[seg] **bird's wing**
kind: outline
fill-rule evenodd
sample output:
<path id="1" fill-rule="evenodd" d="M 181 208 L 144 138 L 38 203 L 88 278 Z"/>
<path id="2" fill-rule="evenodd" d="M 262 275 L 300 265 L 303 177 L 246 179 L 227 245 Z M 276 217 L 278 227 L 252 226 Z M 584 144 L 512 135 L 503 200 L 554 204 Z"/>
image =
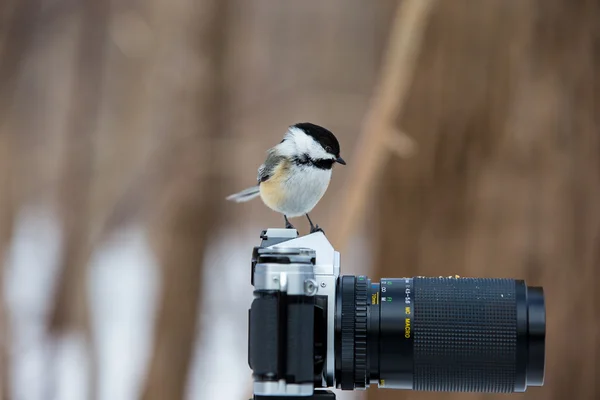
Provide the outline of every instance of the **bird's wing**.
<path id="1" fill-rule="evenodd" d="M 265 161 L 258 169 L 257 180 L 259 184 L 269 179 L 273 173 L 275 169 L 282 161 L 284 157 L 275 153 L 274 149 L 269 149 L 267 157 Z"/>

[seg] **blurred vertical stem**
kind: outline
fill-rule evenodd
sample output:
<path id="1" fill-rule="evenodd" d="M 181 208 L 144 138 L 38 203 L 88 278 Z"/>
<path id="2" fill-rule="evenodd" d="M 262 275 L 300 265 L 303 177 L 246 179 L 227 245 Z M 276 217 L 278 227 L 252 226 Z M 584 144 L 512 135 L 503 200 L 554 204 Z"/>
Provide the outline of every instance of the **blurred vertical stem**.
<path id="1" fill-rule="evenodd" d="M 90 320 L 86 287 L 86 273 L 93 246 L 91 239 L 91 224 L 92 214 L 90 193 L 93 179 L 92 167 L 94 158 L 93 145 L 93 138 L 97 128 L 101 102 L 108 20 L 110 11 L 110 2 L 89 0 L 82 4 L 80 38 L 75 59 L 76 65 L 70 101 L 71 103 L 65 135 L 65 143 L 59 195 L 59 206 L 63 232 L 63 238 L 60 256 L 60 273 L 53 308 L 50 315 L 49 328 L 52 333 L 59 334 L 69 330 L 83 330 L 89 356 L 90 385 L 88 398 L 96 397 L 96 365 L 92 346 Z"/>
<path id="2" fill-rule="evenodd" d="M 158 199 L 149 228 L 150 240 L 162 271 L 162 290 L 154 334 L 154 348 L 142 397 L 146 400 L 184 399 L 188 375 L 196 338 L 202 270 L 206 246 L 214 233 L 224 193 L 219 193 L 220 181 L 218 166 L 222 163 L 217 140 L 221 133 L 223 94 L 221 86 L 222 80 L 226 2 L 217 0 L 179 0 L 168 3 L 156 2 L 155 23 L 160 56 L 155 83 L 162 108 L 158 111 L 165 120 L 159 124 L 164 127 L 164 138 L 161 142 L 160 153 L 155 162 L 162 167 Z"/>
<path id="3" fill-rule="evenodd" d="M 10 334 L 10 321 L 6 304 L 6 295 L 4 291 L 5 284 L 4 279 L 6 256 L 10 247 L 11 239 L 13 233 L 14 221 L 16 212 L 15 208 L 13 192 L 13 182 L 11 178 L 11 172 L 13 170 L 11 154 L 13 149 L 12 142 L 10 135 L 4 132 L 4 125 L 0 129 L 0 400 L 9 399 L 11 391 L 10 384 L 10 351 L 11 347 Z"/>
<path id="4" fill-rule="evenodd" d="M 12 168 L 10 155 L 12 150 L 11 138 L 0 131 L 0 400 L 9 399 L 11 391 L 10 382 L 10 349 L 11 349 L 9 317 L 6 305 L 6 295 L 4 292 L 4 278 L 6 254 L 10 246 L 14 223 L 15 213 L 12 192 L 11 188 L 13 185 L 10 175 Z"/>
<path id="5" fill-rule="evenodd" d="M 5 302 L 4 283 L 4 267 L 13 232 L 17 208 L 16 204 L 18 184 L 15 151 L 15 135 L 14 128 L 11 124 L 13 118 L 11 110 L 17 85 L 17 79 L 21 70 L 33 36 L 35 23 L 40 6 L 39 0 L 11 0 L 0 3 L 0 400 L 7 400 L 11 397 L 10 354 L 10 322 Z"/>
<path id="6" fill-rule="evenodd" d="M 381 173 L 382 168 L 393 149 L 407 155 L 412 151 L 412 141 L 397 129 L 395 122 L 397 115 L 402 112 L 413 77 L 414 71 L 421 48 L 422 39 L 429 20 L 430 13 L 436 4 L 436 0 L 404 0 L 399 3 L 390 33 L 385 57 L 378 86 L 375 93 L 372 104 L 365 119 L 355 152 L 354 163 L 351 163 L 350 181 L 346 188 L 342 198 L 346 199 L 337 213 L 333 216 L 331 225 L 333 229 L 330 233 L 333 245 L 341 251 L 347 246 L 354 228 L 359 224 L 359 220 L 364 213 L 365 204 L 368 196 Z M 405 150 L 400 150 L 403 143 Z"/>

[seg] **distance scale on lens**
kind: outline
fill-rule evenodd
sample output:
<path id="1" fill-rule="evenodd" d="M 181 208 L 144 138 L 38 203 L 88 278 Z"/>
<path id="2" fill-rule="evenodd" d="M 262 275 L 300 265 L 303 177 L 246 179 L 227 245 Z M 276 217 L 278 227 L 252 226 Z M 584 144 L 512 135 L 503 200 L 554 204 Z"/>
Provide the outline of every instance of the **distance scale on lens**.
<path id="1" fill-rule="evenodd" d="M 379 341 L 380 352 L 379 369 L 379 386 L 384 388 L 407 389 L 412 389 L 413 383 L 413 336 L 414 294 L 412 278 L 385 278 L 380 281 L 379 290 Z"/>

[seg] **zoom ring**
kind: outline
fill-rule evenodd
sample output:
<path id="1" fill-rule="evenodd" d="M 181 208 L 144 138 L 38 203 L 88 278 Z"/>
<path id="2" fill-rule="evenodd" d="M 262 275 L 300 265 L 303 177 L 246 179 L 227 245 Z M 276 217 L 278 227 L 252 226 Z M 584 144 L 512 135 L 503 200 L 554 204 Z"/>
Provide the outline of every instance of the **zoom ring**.
<path id="1" fill-rule="evenodd" d="M 359 276 L 355 285 L 355 313 L 354 336 L 354 387 L 362 389 L 366 388 L 367 382 L 367 278 L 364 276 Z"/>
<path id="2" fill-rule="evenodd" d="M 340 385 L 342 390 L 354 390 L 354 354 L 355 350 L 354 341 L 355 317 L 355 298 L 354 294 L 355 288 L 355 276 L 343 276 L 341 285 L 343 302 L 342 303 L 341 328 L 341 374 Z"/>

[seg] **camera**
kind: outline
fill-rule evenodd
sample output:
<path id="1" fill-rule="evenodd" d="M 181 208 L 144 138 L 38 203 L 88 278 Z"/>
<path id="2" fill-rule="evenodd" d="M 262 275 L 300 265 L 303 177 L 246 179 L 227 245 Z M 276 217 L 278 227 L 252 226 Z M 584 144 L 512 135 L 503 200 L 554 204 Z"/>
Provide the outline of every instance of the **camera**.
<path id="1" fill-rule="evenodd" d="M 321 231 L 300 237 L 295 229 L 267 229 L 261 233 L 261 244 L 253 249 L 251 267 L 251 282 L 254 287 L 254 299 L 249 310 L 248 361 L 253 373 L 253 400 L 298 399 L 334 400 L 336 395 L 329 389 L 363 390 L 374 384 L 381 388 L 427 391 L 494 392 L 499 393 L 523 392 L 530 386 L 543 386 L 545 366 L 545 308 L 543 288 L 527 286 L 523 280 L 495 278 L 432 277 L 384 278 L 377 283 L 366 276 L 340 275 L 340 256 Z"/>

